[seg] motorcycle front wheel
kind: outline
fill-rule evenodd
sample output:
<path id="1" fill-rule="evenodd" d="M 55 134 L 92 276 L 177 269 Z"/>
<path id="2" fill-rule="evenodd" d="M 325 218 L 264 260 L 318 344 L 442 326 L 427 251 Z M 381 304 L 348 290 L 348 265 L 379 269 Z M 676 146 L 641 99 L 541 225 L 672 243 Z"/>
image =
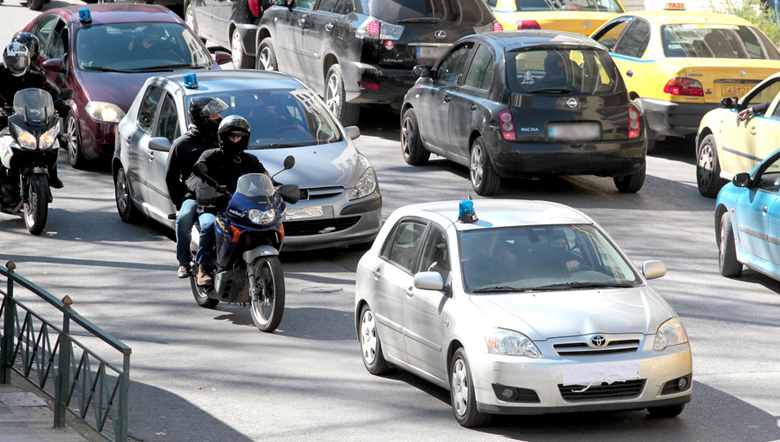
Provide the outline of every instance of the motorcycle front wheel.
<path id="1" fill-rule="evenodd" d="M 280 323 L 283 315 L 285 299 L 285 289 L 284 278 L 281 263 L 277 256 L 269 256 L 256 259 L 252 264 L 256 282 L 256 288 L 255 293 L 251 295 L 251 315 L 254 323 L 259 330 L 270 333 L 274 331 Z"/>
<path id="2" fill-rule="evenodd" d="M 27 178 L 25 184 L 27 188 L 27 200 L 23 205 L 23 211 L 25 224 L 29 232 L 34 235 L 40 235 L 43 231 L 47 222 L 48 206 L 48 184 L 46 176 L 30 174 Z"/>

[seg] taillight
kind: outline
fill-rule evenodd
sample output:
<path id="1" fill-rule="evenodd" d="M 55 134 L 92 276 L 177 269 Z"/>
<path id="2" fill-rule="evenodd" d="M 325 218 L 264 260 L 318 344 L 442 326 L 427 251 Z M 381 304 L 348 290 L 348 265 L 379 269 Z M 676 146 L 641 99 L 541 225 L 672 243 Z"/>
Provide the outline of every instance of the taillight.
<path id="1" fill-rule="evenodd" d="M 502 25 L 496 20 L 492 23 L 493 31 L 496 32 L 500 32 L 504 30 Z"/>
<path id="2" fill-rule="evenodd" d="M 512 141 L 516 141 L 516 136 L 512 116 L 509 109 L 499 112 L 499 117 L 500 127 L 501 133 L 504 140 Z"/>
<path id="3" fill-rule="evenodd" d="M 259 2 L 258 0 L 248 0 L 248 4 L 251 14 L 255 16 L 256 17 L 260 15 Z"/>
<path id="4" fill-rule="evenodd" d="M 516 22 L 517 28 L 517 30 L 532 29 L 540 30 L 541 28 L 539 24 L 536 20 L 521 20 L 523 21 L 518 21 Z"/>
<path id="5" fill-rule="evenodd" d="M 375 20 L 371 20 L 367 23 L 366 28 L 366 33 L 369 38 L 378 38 L 379 36 L 379 32 L 381 28 L 379 21 Z"/>
<path id="6" fill-rule="evenodd" d="M 399 40 L 404 30 L 404 26 L 398 25 L 393 25 L 371 17 L 370 17 L 359 26 L 356 32 L 356 37 L 360 38 L 369 39 L 394 40 Z"/>
<path id="7" fill-rule="evenodd" d="M 635 108 L 629 105 L 628 110 L 628 139 L 636 139 L 641 137 L 642 133 L 642 126 L 640 112 Z"/>
<path id="8" fill-rule="evenodd" d="M 702 84 L 698 81 L 693 79 L 681 77 L 675 77 L 668 81 L 664 88 L 663 92 L 671 95 L 694 96 L 704 96 Z"/>

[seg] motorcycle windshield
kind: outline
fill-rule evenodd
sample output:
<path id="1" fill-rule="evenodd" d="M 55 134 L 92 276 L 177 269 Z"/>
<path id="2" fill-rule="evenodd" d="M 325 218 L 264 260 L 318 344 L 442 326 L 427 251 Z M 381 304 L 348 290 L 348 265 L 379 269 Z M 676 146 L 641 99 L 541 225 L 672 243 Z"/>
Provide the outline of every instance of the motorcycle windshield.
<path id="1" fill-rule="evenodd" d="M 254 173 L 252 174 L 247 174 L 240 177 L 237 183 L 236 192 L 241 194 L 252 200 L 257 197 L 271 197 L 276 191 L 270 176 L 260 173 Z"/>
<path id="2" fill-rule="evenodd" d="M 29 125 L 37 126 L 49 121 L 54 114 L 54 110 L 53 101 L 50 93 L 42 89 L 34 88 L 28 88 L 17 92 L 14 97 L 13 105 L 15 114 L 22 116 L 24 122 Z"/>

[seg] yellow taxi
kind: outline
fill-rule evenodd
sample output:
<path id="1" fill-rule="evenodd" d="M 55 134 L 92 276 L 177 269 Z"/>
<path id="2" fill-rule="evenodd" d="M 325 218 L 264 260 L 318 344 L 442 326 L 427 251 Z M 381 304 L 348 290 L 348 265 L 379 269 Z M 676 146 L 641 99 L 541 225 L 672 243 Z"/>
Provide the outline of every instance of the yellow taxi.
<path id="1" fill-rule="evenodd" d="M 537 29 L 572 32 L 588 36 L 605 22 L 626 11 L 620 0 L 486 0 L 504 31 L 528 29 Z"/>
<path id="2" fill-rule="evenodd" d="M 762 32 L 745 20 L 732 16 L 669 9 L 684 9 L 684 3 L 667 3 L 667 10 L 623 14 L 611 20 L 590 36 L 606 46 L 623 76 L 630 97 L 642 107 L 648 126 L 648 151 L 658 142 L 668 137 L 685 137 L 695 135 L 704 114 L 715 108 L 723 97 L 741 97 L 761 81 L 780 70 L 780 52 Z"/>

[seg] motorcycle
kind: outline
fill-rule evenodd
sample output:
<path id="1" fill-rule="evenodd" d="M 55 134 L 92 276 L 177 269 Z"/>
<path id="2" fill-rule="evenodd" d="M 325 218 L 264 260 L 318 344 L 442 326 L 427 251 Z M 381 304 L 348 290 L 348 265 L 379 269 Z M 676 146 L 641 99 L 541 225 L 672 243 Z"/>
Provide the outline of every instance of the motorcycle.
<path id="1" fill-rule="evenodd" d="M 59 119 L 55 112 L 52 98 L 49 92 L 36 88 L 28 88 L 15 93 L 12 107 L 4 106 L 1 112 L 7 125 L 0 133 L 0 211 L 12 214 L 22 211 L 26 227 L 31 234 L 40 235 L 44 230 L 48 215 L 48 204 L 53 201 L 49 183 L 49 170 L 56 165 L 59 147 L 58 139 L 60 128 Z M 72 97 L 72 90 L 63 89 L 64 100 Z"/>
<path id="2" fill-rule="evenodd" d="M 229 198 L 227 208 L 218 213 L 215 224 L 216 236 L 214 258 L 213 287 L 200 287 L 194 274 L 190 276 L 192 292 L 198 305 L 205 308 L 213 308 L 220 302 L 250 304 L 250 310 L 253 321 L 259 330 L 271 333 L 278 327 L 283 315 L 285 296 L 284 276 L 278 256 L 281 249 L 284 236 L 282 220 L 286 211 L 286 203 L 295 204 L 301 195 L 298 185 L 282 185 L 275 187 L 271 175 L 256 173 L 243 175 L 238 179 L 236 191 L 230 196 L 225 188 L 208 176 L 206 165 L 198 164 L 195 169 L 216 187 L 203 186 L 196 193 L 196 200 L 199 205 L 214 205 L 225 198 Z M 199 227 L 196 222 L 192 235 L 191 254 L 194 264 L 199 234 Z M 292 168 L 295 162 L 294 157 L 288 156 L 284 162 L 284 168 L 275 175 Z"/>

